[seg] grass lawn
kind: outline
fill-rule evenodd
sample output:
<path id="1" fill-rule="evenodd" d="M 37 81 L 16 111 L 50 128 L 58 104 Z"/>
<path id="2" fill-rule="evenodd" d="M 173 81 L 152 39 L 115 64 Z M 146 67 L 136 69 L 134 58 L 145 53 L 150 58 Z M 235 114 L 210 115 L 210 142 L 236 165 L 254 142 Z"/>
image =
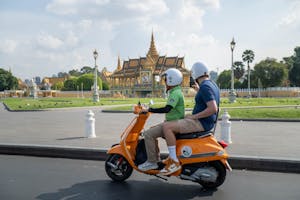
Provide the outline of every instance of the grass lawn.
<path id="1" fill-rule="evenodd" d="M 270 118 L 277 119 L 300 119 L 300 107 L 288 108 L 283 108 L 277 107 L 279 108 L 258 108 L 252 109 L 254 108 L 234 109 L 227 109 L 228 112 L 232 119 L 233 118 L 241 118 L 250 119 L 257 118 L 266 119 Z M 224 110 L 221 109 L 220 118 Z"/>
<path id="2" fill-rule="evenodd" d="M 263 118 L 300 119 L 300 98 L 253 98 L 249 99 L 245 98 L 238 98 L 236 102 L 231 104 L 227 98 L 222 98 L 220 108 L 221 106 L 221 114 L 225 108 L 227 109 L 232 118 Z M 1 100 L 12 110 L 41 110 L 49 108 L 81 107 L 98 106 L 121 105 L 116 107 L 106 109 L 121 110 L 131 110 L 133 105 L 140 101 L 141 103 L 148 104 L 151 98 L 127 98 L 123 99 L 111 98 L 101 98 L 99 102 L 94 103 L 91 98 L 40 98 L 36 99 L 28 98 L 7 98 Z M 154 98 L 155 105 L 152 107 L 160 107 L 165 105 L 166 100 L 161 98 Z M 185 104 L 186 108 L 191 109 L 194 105 L 194 98 L 185 98 Z M 278 106 L 278 108 L 258 108 L 257 106 Z M 279 108 L 281 106 L 286 106 L 288 105 L 292 105 L 292 107 Z"/>
<path id="3" fill-rule="evenodd" d="M 111 105 L 121 105 L 128 104 L 132 105 L 138 103 L 139 99 L 142 103 L 147 103 L 151 100 L 149 99 L 142 99 L 128 98 L 124 99 L 110 98 L 101 98 L 99 102 L 96 103 L 91 100 L 93 99 L 87 98 L 40 98 L 36 99 L 28 98 L 7 98 L 2 100 L 11 110 L 41 110 L 49 108 L 55 108 L 78 107 L 98 106 Z M 162 99 L 153 99 L 155 102 L 162 101 Z"/>

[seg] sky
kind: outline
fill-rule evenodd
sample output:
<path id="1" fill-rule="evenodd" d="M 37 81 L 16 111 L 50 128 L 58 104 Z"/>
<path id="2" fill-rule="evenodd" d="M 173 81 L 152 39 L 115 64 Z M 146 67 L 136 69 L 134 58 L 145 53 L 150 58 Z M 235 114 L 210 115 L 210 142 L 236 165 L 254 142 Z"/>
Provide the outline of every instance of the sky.
<path id="1" fill-rule="evenodd" d="M 147 53 L 150 46 L 151 34 L 153 30 L 156 47 L 160 55 L 175 56 L 184 56 L 186 68 L 190 69 L 193 63 L 199 61 L 206 63 L 211 70 L 219 72 L 231 68 L 231 55 L 230 42 L 234 36 L 236 44 L 233 54 L 234 61 L 242 61 L 241 57 L 244 50 L 249 49 L 253 50 L 255 54 L 253 65 L 268 57 L 280 60 L 284 57 L 293 55 L 295 47 L 300 45 L 300 0 L 253 0 L 249 1 L 233 0 L 25 0 L 0 0 L 0 68 L 10 69 L 14 76 L 23 79 L 30 79 L 37 76 L 44 77 L 49 77 L 60 72 L 67 72 L 73 69 L 79 69 L 84 66 L 94 66 L 93 52 L 95 48 L 99 53 L 97 64 L 100 70 L 104 67 L 113 72 L 117 66 L 118 54 L 122 61 L 132 58 L 144 57 Z"/>

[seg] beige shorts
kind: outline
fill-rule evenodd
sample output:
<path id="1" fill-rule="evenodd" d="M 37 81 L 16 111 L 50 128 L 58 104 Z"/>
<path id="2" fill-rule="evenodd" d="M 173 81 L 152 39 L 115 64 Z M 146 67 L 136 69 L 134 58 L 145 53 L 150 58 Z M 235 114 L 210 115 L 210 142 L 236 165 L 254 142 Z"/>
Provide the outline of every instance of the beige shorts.
<path id="1" fill-rule="evenodd" d="M 184 118 L 186 119 L 182 119 L 178 120 L 179 130 L 180 128 L 180 134 L 190 133 L 195 132 L 199 132 L 204 131 L 204 129 L 200 122 L 196 119 L 197 120 L 190 119 Z"/>

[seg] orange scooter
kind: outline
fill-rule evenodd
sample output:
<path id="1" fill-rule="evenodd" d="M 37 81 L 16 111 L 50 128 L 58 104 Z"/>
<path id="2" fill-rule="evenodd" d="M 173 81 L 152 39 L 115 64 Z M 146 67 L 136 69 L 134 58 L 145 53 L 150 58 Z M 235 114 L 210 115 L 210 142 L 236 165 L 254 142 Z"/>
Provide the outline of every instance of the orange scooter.
<path id="1" fill-rule="evenodd" d="M 182 179 L 199 183 L 205 188 L 211 189 L 220 186 L 225 181 L 226 173 L 226 169 L 231 170 L 231 168 L 227 160 L 228 156 L 225 150 L 227 144 L 222 142 L 218 142 L 213 135 L 213 131 L 204 131 L 206 132 L 201 132 L 177 135 L 176 138 L 176 153 L 182 167 L 181 169 L 168 176 L 176 176 Z M 121 182 L 129 178 L 132 173 L 133 169 L 146 174 L 153 175 L 159 178 L 166 179 L 160 175 L 160 171 L 164 166 L 163 162 L 158 163 L 159 168 L 154 170 L 145 171 L 140 171 L 137 166 L 146 161 L 147 157 L 144 143 L 142 137 L 142 133 L 145 124 L 151 113 L 147 112 L 142 112 L 143 107 L 140 103 L 134 106 L 134 112 L 137 116 L 132 121 L 122 134 L 121 137 L 120 143 L 112 146 L 108 151 L 108 156 L 105 163 L 105 169 L 108 176 L 115 181 Z"/>

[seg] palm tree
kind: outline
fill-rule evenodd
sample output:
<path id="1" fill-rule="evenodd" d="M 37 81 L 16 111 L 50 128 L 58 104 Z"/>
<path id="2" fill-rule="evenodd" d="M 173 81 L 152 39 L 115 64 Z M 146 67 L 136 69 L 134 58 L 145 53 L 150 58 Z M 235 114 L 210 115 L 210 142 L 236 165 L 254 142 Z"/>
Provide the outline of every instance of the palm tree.
<path id="1" fill-rule="evenodd" d="M 250 67 L 249 63 L 252 63 L 254 59 L 254 52 L 251 50 L 245 50 L 242 55 L 242 58 L 244 62 L 247 62 L 248 72 L 248 92 L 249 98 L 251 97 L 250 88 Z"/>
<path id="2" fill-rule="evenodd" d="M 234 70 L 234 74 L 235 78 L 239 80 L 240 79 L 242 78 L 245 72 L 244 67 L 244 63 L 240 61 L 235 61 L 233 65 Z"/>

